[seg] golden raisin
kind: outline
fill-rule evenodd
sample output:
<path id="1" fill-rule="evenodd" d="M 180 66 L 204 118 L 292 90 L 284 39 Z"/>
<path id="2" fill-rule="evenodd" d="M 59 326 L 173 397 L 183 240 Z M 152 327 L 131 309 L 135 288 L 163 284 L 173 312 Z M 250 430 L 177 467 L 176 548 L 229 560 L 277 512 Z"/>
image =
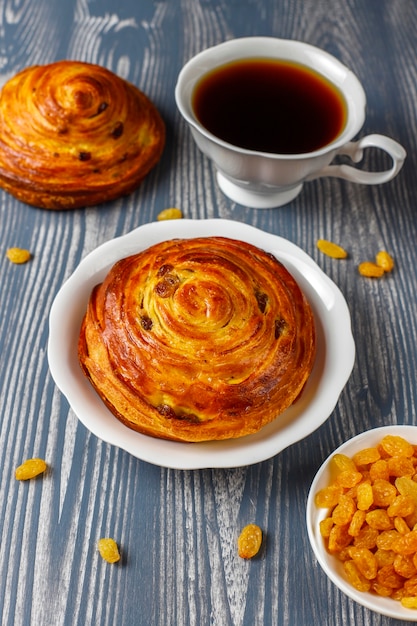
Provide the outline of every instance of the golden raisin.
<path id="1" fill-rule="evenodd" d="M 361 529 L 365 521 L 366 516 L 365 512 L 360 510 L 356 510 L 353 516 L 349 526 L 348 533 L 353 537 L 358 536 Z M 332 518 L 327 518 L 330 519 Z"/>
<path id="2" fill-rule="evenodd" d="M 375 509 L 368 512 L 365 519 L 367 524 L 372 528 L 379 530 L 387 530 L 393 528 L 393 523 L 389 517 L 385 509 Z"/>
<path id="3" fill-rule="evenodd" d="M 412 497 L 407 495 L 401 495 L 400 493 L 390 505 L 387 510 L 387 514 L 391 517 L 401 516 L 401 518 L 405 517 L 409 515 L 414 512 L 415 507 L 415 503 Z"/>
<path id="4" fill-rule="evenodd" d="M 114 563 L 120 560 L 120 555 L 119 550 L 117 544 L 114 539 L 110 538 L 101 538 L 98 542 L 98 549 L 101 556 L 104 560 L 110 563 Z"/>
<path id="5" fill-rule="evenodd" d="M 162 221 L 176 219 L 181 219 L 183 216 L 181 209 L 173 207 L 171 207 L 163 210 L 158 214 L 157 219 L 158 221 Z"/>
<path id="6" fill-rule="evenodd" d="M 407 525 L 411 528 L 417 523 L 417 483 L 412 479 L 408 476 L 402 476 L 395 479 L 395 485 L 399 493 L 403 495 L 408 495 L 413 498 L 415 504 L 415 508 L 414 512 L 407 517 L 406 521 Z"/>
<path id="7" fill-rule="evenodd" d="M 27 460 L 22 464 L 16 468 L 15 472 L 15 476 L 17 480 L 27 480 L 35 477 L 41 474 L 46 470 L 47 466 L 46 462 L 42 459 L 38 458 L 32 458 Z"/>
<path id="8" fill-rule="evenodd" d="M 395 589 L 402 587 L 403 582 L 403 578 L 395 572 L 393 564 L 384 566 L 378 570 L 377 577 L 377 582 L 381 585 Z"/>
<path id="9" fill-rule="evenodd" d="M 411 530 L 409 526 L 404 518 L 400 516 L 398 516 L 394 518 L 394 526 L 397 531 L 401 534 L 404 535 L 409 532 Z"/>
<path id="10" fill-rule="evenodd" d="M 387 435 L 383 437 L 380 443 L 381 447 L 391 456 L 397 456 L 412 457 L 414 453 L 414 449 L 412 445 L 402 437 L 397 435 Z"/>
<path id="11" fill-rule="evenodd" d="M 368 465 L 377 461 L 380 459 L 380 453 L 378 449 L 374 447 L 370 447 L 357 452 L 353 457 L 353 461 L 356 466 Z"/>
<path id="12" fill-rule="evenodd" d="M 367 261 L 368 262 L 363 262 L 359 264 L 358 269 L 359 272 L 362 276 L 374 278 L 381 278 L 384 274 L 384 269 L 379 266 L 375 263 Z"/>
<path id="13" fill-rule="evenodd" d="M 386 272 L 391 272 L 394 267 L 394 261 L 391 255 L 387 252 L 383 250 L 383 251 L 378 252 L 376 256 L 376 264 L 382 268 Z"/>
<path id="14" fill-rule="evenodd" d="M 409 579 L 405 581 L 404 586 L 405 595 L 410 595 L 417 596 L 417 576 L 414 576 Z"/>
<path id="15" fill-rule="evenodd" d="M 324 518 L 326 519 L 321 520 L 319 525 L 320 531 L 321 536 L 327 538 L 329 537 L 331 529 L 332 529 L 334 523 L 331 517 Z"/>
<path id="16" fill-rule="evenodd" d="M 416 609 L 417 607 L 417 597 L 413 596 L 404 596 L 406 597 L 402 597 L 400 601 L 402 605 L 406 608 L 412 609 Z"/>
<path id="17" fill-rule="evenodd" d="M 397 554 L 395 558 L 393 563 L 394 569 L 396 573 L 405 578 L 409 579 L 417 574 L 417 569 L 414 564 L 411 555 L 405 555 Z"/>
<path id="18" fill-rule="evenodd" d="M 353 487 L 361 481 L 363 477 L 361 473 L 357 471 L 347 470 L 343 470 L 345 471 L 340 472 L 336 479 L 337 484 L 341 485 L 342 487 L 349 488 Z"/>
<path id="19" fill-rule="evenodd" d="M 390 505 L 394 500 L 397 494 L 397 491 L 394 485 L 393 485 L 388 481 L 381 479 L 376 479 L 372 487 L 373 490 L 374 504 L 379 507 L 386 507 Z"/>
<path id="20" fill-rule="evenodd" d="M 349 560 L 351 560 L 349 553 L 349 547 L 351 546 L 348 546 L 344 548 L 337 553 L 335 553 L 335 556 L 342 562 Z"/>
<path id="21" fill-rule="evenodd" d="M 370 508 L 374 501 L 373 491 L 372 487 L 370 483 L 361 483 L 357 489 L 357 507 L 359 510 L 366 511 Z"/>
<path id="22" fill-rule="evenodd" d="M 240 557 L 245 559 L 249 559 L 255 556 L 259 551 L 261 546 L 262 540 L 262 531 L 260 527 L 254 524 L 249 524 L 243 528 L 239 536 L 238 541 L 238 553 Z"/>
<path id="23" fill-rule="evenodd" d="M 414 466 L 411 459 L 400 456 L 388 459 L 387 463 L 390 476 L 400 477 L 403 476 L 412 476 L 414 473 Z"/>
<path id="24" fill-rule="evenodd" d="M 394 600 L 396 600 L 401 601 L 403 597 L 405 597 L 407 594 L 403 586 L 399 588 L 395 589 L 394 588 L 390 597 Z"/>
<path id="25" fill-rule="evenodd" d="M 331 461 L 335 468 L 336 468 L 340 471 L 356 471 L 356 466 L 353 460 L 348 456 L 341 453 L 337 453 L 333 456 Z"/>
<path id="26" fill-rule="evenodd" d="M 6 255 L 11 262 L 15 264 L 23 264 L 29 261 L 31 257 L 31 253 L 27 250 L 16 247 L 12 247 L 7 250 Z"/>
<path id="27" fill-rule="evenodd" d="M 378 548 L 386 551 L 391 550 L 393 545 L 395 541 L 399 538 L 400 534 L 395 528 L 391 530 L 387 530 L 380 533 L 377 539 L 376 544 Z"/>
<path id="28" fill-rule="evenodd" d="M 334 523 L 340 526 L 343 526 L 350 523 L 354 514 L 356 510 L 356 506 L 354 502 L 353 498 L 347 495 L 341 495 L 335 508 L 333 509 L 332 516 Z"/>
<path id="29" fill-rule="evenodd" d="M 356 565 L 359 571 L 369 580 L 374 579 L 377 574 L 378 564 L 375 556 L 369 549 L 365 548 L 358 548 L 353 546 L 349 548 L 349 555 Z"/>
<path id="30" fill-rule="evenodd" d="M 328 542 L 328 549 L 330 553 L 340 552 L 344 548 L 348 546 L 352 541 L 352 537 L 348 531 L 349 526 L 347 525 L 344 526 L 334 525 L 331 530 L 329 535 Z"/>
<path id="31" fill-rule="evenodd" d="M 332 484 L 322 489 L 316 494 L 315 499 L 315 503 L 317 507 L 322 508 L 329 508 L 333 507 L 337 504 L 339 497 L 343 492 L 343 488 L 338 485 Z"/>
<path id="32" fill-rule="evenodd" d="M 396 555 L 395 551 L 390 550 L 386 550 L 378 548 L 374 553 L 376 559 L 378 564 L 379 569 L 387 565 L 392 565 L 395 559 Z"/>
<path id="33" fill-rule="evenodd" d="M 330 257 L 338 259 L 345 259 L 348 255 L 346 250 L 339 245 L 327 240 L 319 239 L 317 242 L 317 248 L 323 253 Z"/>
<path id="34" fill-rule="evenodd" d="M 347 578 L 350 583 L 358 590 L 364 592 L 369 591 L 371 587 L 371 583 L 359 570 L 356 564 L 352 559 L 343 563 L 344 570 Z"/>
<path id="35" fill-rule="evenodd" d="M 379 478 L 388 481 L 389 479 L 389 474 L 387 461 L 385 459 L 381 459 L 376 461 L 370 465 L 369 472 L 369 476 L 372 482 Z"/>
<path id="36" fill-rule="evenodd" d="M 413 530 L 403 535 L 402 535 L 393 542 L 392 548 L 396 553 L 406 555 L 411 555 L 417 551 L 417 531 Z"/>
<path id="37" fill-rule="evenodd" d="M 358 535 L 355 537 L 353 542 L 356 547 L 365 547 L 371 549 L 375 547 L 379 533 L 378 529 L 370 527 L 366 522 L 361 529 Z"/>
<path id="38" fill-rule="evenodd" d="M 398 490 L 400 494 L 412 496 L 414 500 L 417 505 L 417 483 L 408 476 L 402 476 L 396 478 L 395 482 L 395 486 Z"/>
<path id="39" fill-rule="evenodd" d="M 371 587 L 372 591 L 373 591 L 378 595 L 382 597 L 387 597 L 391 596 L 392 592 L 392 589 L 388 587 L 382 585 L 375 581 L 373 581 Z"/>

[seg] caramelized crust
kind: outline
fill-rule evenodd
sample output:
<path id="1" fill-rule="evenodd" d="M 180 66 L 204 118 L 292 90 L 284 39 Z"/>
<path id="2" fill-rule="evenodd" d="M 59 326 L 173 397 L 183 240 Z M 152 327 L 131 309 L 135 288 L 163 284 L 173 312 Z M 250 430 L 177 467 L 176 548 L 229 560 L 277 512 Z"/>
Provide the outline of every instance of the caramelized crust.
<path id="1" fill-rule="evenodd" d="M 84 372 L 108 407 L 124 424 L 142 433 L 162 438 L 192 442 L 240 437 L 255 432 L 273 420 L 297 399 L 312 370 L 315 353 L 315 329 L 312 311 L 295 280 L 275 257 L 247 243 L 220 237 L 165 241 L 116 263 L 101 284 L 95 287 L 91 295 L 79 338 L 79 359 Z"/>
<path id="2" fill-rule="evenodd" d="M 0 186 L 23 202 L 48 209 L 69 209 L 97 204 L 117 198 L 134 190 L 149 171 L 160 159 L 165 139 L 165 127 L 157 109 L 139 89 L 103 67 L 76 61 L 61 61 L 49 65 L 29 67 L 16 75 L 5 84 L 0 95 Z"/>

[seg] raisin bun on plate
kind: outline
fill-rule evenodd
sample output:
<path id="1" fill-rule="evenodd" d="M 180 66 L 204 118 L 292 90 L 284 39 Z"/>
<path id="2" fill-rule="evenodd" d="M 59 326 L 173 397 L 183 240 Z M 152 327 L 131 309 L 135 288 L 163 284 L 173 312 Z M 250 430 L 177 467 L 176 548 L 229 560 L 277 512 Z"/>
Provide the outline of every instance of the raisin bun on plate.
<path id="1" fill-rule="evenodd" d="M 49 209 L 69 209 L 93 205 L 112 200 L 132 192 L 161 157 L 165 139 L 165 126 L 155 106 L 138 88 L 101 66 L 75 61 L 66 60 L 46 65 L 29 67 L 18 73 L 4 85 L 0 94 L 0 187 L 27 204 Z"/>
<path id="2" fill-rule="evenodd" d="M 275 257 L 248 243 L 222 237 L 167 240 L 117 262 L 102 282 L 93 289 L 80 333 L 78 350 L 80 363 L 86 375 L 108 408 L 127 426 L 144 434 L 177 441 L 194 442 L 235 438 L 254 433 L 276 418 L 298 398 L 312 370 L 315 354 L 315 326 L 311 308 L 295 280 Z"/>

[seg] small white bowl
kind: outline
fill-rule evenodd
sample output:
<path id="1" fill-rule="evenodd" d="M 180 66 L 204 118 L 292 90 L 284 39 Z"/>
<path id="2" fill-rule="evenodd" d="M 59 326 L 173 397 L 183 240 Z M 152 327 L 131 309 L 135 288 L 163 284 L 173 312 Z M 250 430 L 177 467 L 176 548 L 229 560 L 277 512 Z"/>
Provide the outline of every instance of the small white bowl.
<path id="1" fill-rule="evenodd" d="M 332 479 L 330 468 L 330 461 L 335 454 L 342 453 L 350 457 L 360 450 L 377 445 L 385 435 L 397 435 L 401 436 L 412 444 L 417 444 L 417 426 L 396 425 L 377 428 L 362 433 L 344 443 L 329 456 L 319 469 L 311 485 L 307 503 L 306 517 L 309 540 L 319 563 L 324 571 L 333 583 L 349 597 L 361 605 L 382 615 L 406 621 L 417 622 L 417 611 L 403 607 L 399 601 L 389 598 L 385 598 L 369 592 L 359 592 L 348 582 L 344 574 L 342 563 L 327 551 L 319 527 L 320 521 L 327 517 L 328 510 L 316 507 L 314 500 L 318 491 L 329 484 Z"/>

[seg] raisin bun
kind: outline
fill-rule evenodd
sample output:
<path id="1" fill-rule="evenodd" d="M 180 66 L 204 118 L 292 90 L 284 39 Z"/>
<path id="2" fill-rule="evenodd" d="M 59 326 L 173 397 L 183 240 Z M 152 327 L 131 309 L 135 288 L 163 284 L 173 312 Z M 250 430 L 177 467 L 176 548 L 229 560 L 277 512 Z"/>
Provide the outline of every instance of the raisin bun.
<path id="1" fill-rule="evenodd" d="M 312 370 L 315 354 L 315 326 L 311 308 L 295 280 L 275 257 L 245 242 L 219 237 L 167 240 L 116 263 L 102 282 L 93 289 L 79 337 L 79 360 L 86 375 L 106 405 L 126 426 L 145 434 L 178 441 L 195 442 L 239 437 L 254 433 L 276 418 L 298 398 Z"/>
<path id="2" fill-rule="evenodd" d="M 0 94 L 0 187 L 27 204 L 50 209 L 69 209 L 93 205 L 112 200 L 133 191 L 154 165 L 159 161 L 165 141 L 165 126 L 155 106 L 138 88 L 106 69 L 97 65 L 67 60 L 41 66 L 33 66 L 25 69 L 6 82 Z"/>

